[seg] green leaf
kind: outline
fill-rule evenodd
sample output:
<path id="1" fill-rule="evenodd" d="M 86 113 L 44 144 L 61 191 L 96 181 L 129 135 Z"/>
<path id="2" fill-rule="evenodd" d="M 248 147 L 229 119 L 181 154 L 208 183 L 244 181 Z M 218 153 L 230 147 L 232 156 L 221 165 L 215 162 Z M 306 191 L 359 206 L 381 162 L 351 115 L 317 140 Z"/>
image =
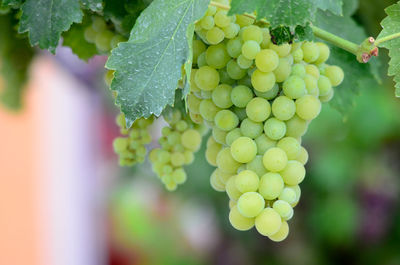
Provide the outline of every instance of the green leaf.
<path id="1" fill-rule="evenodd" d="M 189 44 L 192 40 L 188 38 L 188 27 L 203 16 L 208 7 L 209 0 L 155 0 L 141 14 L 132 30 L 130 38 L 127 43 L 122 43 L 113 50 L 105 67 L 116 71 L 111 87 L 118 92 L 116 103 L 121 106 L 121 111 L 125 114 L 128 127 L 139 117 L 148 117 L 154 114 L 158 117 L 166 105 L 172 105 L 174 101 L 175 90 L 182 75 L 182 67 L 190 58 Z"/>
<path id="2" fill-rule="evenodd" d="M 346 16 L 351 16 L 355 13 L 358 8 L 359 4 L 359 1 L 357 0 L 344 0 L 343 3 L 343 15 Z"/>
<path id="3" fill-rule="evenodd" d="M 70 27 L 72 23 L 80 23 L 82 19 L 83 14 L 80 8 L 79 0 L 27 0 L 22 7 L 22 15 L 20 21 L 19 33 L 28 32 L 31 45 L 33 46 L 37 45 L 43 49 L 47 49 L 54 53 L 59 41 L 62 32 L 67 31 Z"/>
<path id="4" fill-rule="evenodd" d="M 89 9 L 95 12 L 101 11 L 103 7 L 102 2 L 102 0 L 81 0 L 82 5 L 87 9 Z"/>
<path id="5" fill-rule="evenodd" d="M 63 37 L 63 45 L 68 46 L 72 49 L 73 53 L 77 55 L 81 59 L 86 61 L 98 53 L 97 49 L 95 45 L 86 41 L 84 37 L 84 31 L 91 23 L 90 17 L 85 16 L 81 24 L 73 24 L 68 32 L 64 32 Z"/>
<path id="6" fill-rule="evenodd" d="M 361 88 L 365 86 L 378 85 L 374 77 L 376 72 L 373 67 L 378 66 L 375 64 L 364 64 L 358 63 L 355 56 L 347 52 L 336 47 L 331 47 L 331 54 L 328 63 L 337 65 L 341 67 L 345 74 L 345 78 L 342 84 L 335 88 L 335 95 L 331 103 L 334 107 L 342 113 L 345 114 L 353 107 L 355 95 L 359 93 Z M 367 38 L 367 36 L 363 29 L 349 16 L 337 16 L 328 12 L 318 11 L 316 17 L 315 25 L 334 34 L 356 43 L 360 43 Z"/>
<path id="7" fill-rule="evenodd" d="M 396 97 L 400 97 L 400 55 L 399 51 L 400 45 L 400 38 L 396 38 L 391 40 L 383 42 L 378 46 L 385 48 L 389 50 L 389 55 L 390 59 L 389 63 L 388 74 L 390 76 L 394 76 L 395 86 L 396 89 L 395 92 Z M 377 38 L 378 40 L 384 37 L 400 32 L 400 3 L 397 3 L 386 8 L 385 11 L 388 16 L 382 20 L 381 24 L 383 29 L 380 33 Z"/>
<path id="8" fill-rule="evenodd" d="M 312 29 L 309 25 L 305 26 L 296 26 L 295 31 L 294 38 L 299 41 L 310 41 L 314 40 L 314 35 Z"/>
<path id="9" fill-rule="evenodd" d="M 279 26 L 275 28 L 270 28 L 271 39 L 273 43 L 279 45 L 285 43 L 290 43 L 292 42 L 294 37 L 289 27 L 285 26 Z"/>
<path id="10" fill-rule="evenodd" d="M 343 3 L 342 0 L 315 0 L 316 7 L 324 11 L 328 10 L 334 14 L 338 15 L 342 15 L 342 7 Z"/>
<path id="11" fill-rule="evenodd" d="M 254 0 L 251 1 L 247 0 L 232 0 L 229 14 L 234 14 L 251 13 L 256 10 L 257 15 L 257 19 L 265 18 L 270 24 L 272 28 L 280 26 L 288 26 L 292 29 L 298 25 L 306 25 L 307 22 L 312 22 L 316 11 L 316 5 L 314 4 L 314 0 Z"/>
<path id="12" fill-rule="evenodd" d="M 4 1 L 0 1 L 1 2 L 1 6 L 6 7 L 6 6 L 15 8 L 19 8 L 22 5 L 23 1 L 24 0 L 2 0 Z"/>
<path id="13" fill-rule="evenodd" d="M 6 16 L 0 16 L 0 74 L 3 80 L 3 84 L 4 86 L 0 95 L 0 101 L 10 109 L 19 109 L 21 106 L 21 98 L 28 75 L 28 68 L 34 53 L 28 42 L 28 40 L 17 35 L 17 31 L 14 31 L 13 26 L 17 21 L 13 17 L 13 13 Z"/>

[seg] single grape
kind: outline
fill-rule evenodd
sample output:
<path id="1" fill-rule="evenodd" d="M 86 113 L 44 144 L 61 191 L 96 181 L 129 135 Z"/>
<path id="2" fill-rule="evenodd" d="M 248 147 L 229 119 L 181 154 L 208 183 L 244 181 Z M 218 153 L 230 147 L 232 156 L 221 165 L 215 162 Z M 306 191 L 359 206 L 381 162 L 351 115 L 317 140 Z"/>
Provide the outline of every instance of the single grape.
<path id="1" fill-rule="evenodd" d="M 237 37 L 232 39 L 227 42 L 227 51 L 229 55 L 233 58 L 237 58 L 240 54 L 241 56 L 242 45 L 242 41 L 240 40 L 241 39 Z"/>
<path id="2" fill-rule="evenodd" d="M 220 144 L 226 145 L 225 141 L 227 133 L 227 132 L 222 130 L 217 127 L 213 127 L 212 131 L 212 135 L 215 140 Z"/>
<path id="3" fill-rule="evenodd" d="M 111 48 L 111 41 L 114 36 L 114 33 L 108 30 L 103 30 L 105 31 L 101 31 L 96 35 L 95 44 L 98 50 L 102 52 L 106 52 L 110 50 Z"/>
<path id="4" fill-rule="evenodd" d="M 229 131 L 235 128 L 239 124 L 239 120 L 235 113 L 229 110 L 220 110 L 216 115 L 214 121 L 216 126 L 220 129 L 225 131 Z"/>
<path id="5" fill-rule="evenodd" d="M 231 94 L 231 100 L 235 106 L 239 107 L 240 108 L 244 108 L 253 97 L 253 93 L 251 89 L 249 87 L 241 85 L 237 85 L 239 86 L 234 87 Z"/>
<path id="6" fill-rule="evenodd" d="M 284 187 L 284 182 L 280 174 L 276 173 L 268 172 L 261 177 L 259 184 L 259 193 L 267 200 L 273 200 L 277 198 L 281 193 Z"/>
<path id="7" fill-rule="evenodd" d="M 221 84 L 214 89 L 212 93 L 212 99 L 214 103 L 217 107 L 224 108 L 228 108 L 232 106 L 233 104 L 231 98 L 232 87 L 230 85 L 222 84 Z M 188 104 L 189 106 L 189 101 Z"/>
<path id="8" fill-rule="evenodd" d="M 300 116 L 294 115 L 290 120 L 286 121 L 286 128 L 287 128 L 286 132 L 286 136 L 290 136 L 296 138 L 298 138 L 302 136 L 306 133 L 308 126 L 308 125 L 307 121 L 304 120 L 299 117 Z"/>
<path id="9" fill-rule="evenodd" d="M 295 160 L 291 160 L 289 161 L 288 161 L 286 166 L 280 173 L 285 183 L 289 185 L 297 185 L 303 181 L 306 173 L 303 164 Z"/>
<path id="10" fill-rule="evenodd" d="M 179 168 L 175 170 L 174 170 L 171 175 L 173 180 L 176 184 L 182 184 L 186 181 L 187 177 L 186 173 L 183 168 Z"/>
<path id="11" fill-rule="evenodd" d="M 202 100 L 198 98 L 193 94 L 192 93 L 187 96 L 187 104 L 189 111 L 195 114 L 199 114 L 200 112 L 200 104 Z"/>
<path id="12" fill-rule="evenodd" d="M 273 72 L 276 78 L 276 82 L 284 82 L 289 76 L 292 70 L 291 68 L 292 66 L 289 58 L 285 57 L 283 58 L 279 58 L 279 62 L 277 67 Z"/>
<path id="13" fill-rule="evenodd" d="M 258 43 L 260 45 L 263 39 L 263 34 L 261 30 L 258 26 L 254 25 L 251 25 L 244 28 L 243 27 L 243 31 L 241 37 L 244 42 L 251 40 L 252 40 Z"/>
<path id="14" fill-rule="evenodd" d="M 285 96 L 279 96 L 273 101 L 272 106 L 272 112 L 275 117 L 280 120 L 285 121 L 291 119 L 294 115 L 296 111 L 296 106 L 294 101 L 289 98 Z"/>
<path id="15" fill-rule="evenodd" d="M 171 164 L 175 167 L 179 167 L 183 165 L 185 161 L 185 159 L 183 153 L 177 152 L 175 152 L 171 154 Z"/>
<path id="16" fill-rule="evenodd" d="M 236 187 L 239 191 L 243 193 L 250 192 L 254 192 L 258 190 L 259 184 L 259 178 L 256 173 L 250 170 L 242 170 L 235 178 L 235 183 Z"/>
<path id="17" fill-rule="evenodd" d="M 249 118 L 253 121 L 258 122 L 262 122 L 264 121 L 270 116 L 271 112 L 271 107 L 268 101 L 268 100 L 259 97 L 255 97 L 257 98 L 254 98 L 247 104 L 246 109 L 246 113 L 248 117 Z"/>
<path id="18" fill-rule="evenodd" d="M 289 227 L 287 222 L 283 220 L 280 229 L 274 234 L 269 236 L 268 238 L 273 241 L 276 242 L 280 242 L 287 238 L 289 231 Z"/>
<path id="19" fill-rule="evenodd" d="M 219 170 L 217 169 L 211 174 L 210 179 L 210 183 L 213 189 L 220 192 L 224 192 L 225 190 L 225 185 L 221 182 L 216 173 L 216 170 Z"/>
<path id="20" fill-rule="evenodd" d="M 204 99 L 206 100 L 202 100 L 199 106 L 199 111 L 201 115 L 205 120 L 210 121 L 214 121 L 214 119 L 216 115 L 221 109 L 216 106 L 213 102 L 213 101 L 209 99 Z"/>
<path id="21" fill-rule="evenodd" d="M 270 49 L 274 50 L 279 56 L 280 57 L 285 57 L 290 54 L 291 49 L 291 45 L 287 43 L 279 45 L 276 45 L 272 43 L 270 45 Z"/>
<path id="22" fill-rule="evenodd" d="M 295 189 L 292 186 L 283 188 L 281 193 L 278 197 L 279 200 L 282 200 L 287 202 L 292 205 L 292 204 L 296 203 L 297 197 Z"/>
<path id="23" fill-rule="evenodd" d="M 254 218 L 248 218 L 241 215 L 238 210 L 236 205 L 232 207 L 231 208 L 229 215 L 229 220 L 232 226 L 236 229 L 240 231 L 246 231 L 251 229 L 254 225 Z"/>
<path id="24" fill-rule="evenodd" d="M 320 100 L 316 97 L 309 95 L 305 95 L 300 98 L 295 102 L 296 106 L 296 114 L 301 118 L 305 120 L 311 120 L 317 117 L 319 114 L 321 110 L 321 104 Z"/>
<path id="25" fill-rule="evenodd" d="M 274 73 L 272 72 L 265 73 L 257 69 L 252 73 L 251 78 L 251 82 L 255 90 L 257 90 L 261 92 L 265 92 L 272 89 L 274 86 L 276 81 Z"/>
<path id="26" fill-rule="evenodd" d="M 232 155 L 231 152 L 230 148 L 224 148 L 218 153 L 217 158 L 217 167 L 226 172 L 235 173 L 237 173 L 236 172 L 240 165 L 240 163 L 235 160 Z"/>
<path id="27" fill-rule="evenodd" d="M 308 63 L 311 63 L 316 61 L 319 57 L 319 52 L 320 54 L 319 48 L 317 44 L 313 42 L 307 42 L 307 41 L 302 44 L 301 48 L 303 52 L 303 60 Z"/>
<path id="28" fill-rule="evenodd" d="M 232 60 L 229 61 L 226 67 L 228 75 L 233 79 L 238 80 L 242 78 L 246 75 L 246 70 L 241 68 L 240 67 L 236 61 L 232 59 Z"/>
<path id="29" fill-rule="evenodd" d="M 93 29 L 97 32 L 101 32 L 105 30 L 106 30 L 107 26 L 105 20 L 103 18 L 99 17 L 93 17 L 92 26 Z"/>
<path id="30" fill-rule="evenodd" d="M 277 142 L 269 138 L 264 134 L 262 134 L 256 138 L 255 141 L 255 142 L 257 146 L 257 154 L 259 155 L 263 155 L 269 148 L 274 147 L 275 147 Z"/>
<path id="31" fill-rule="evenodd" d="M 328 92 L 330 93 L 324 96 L 320 96 L 319 98 L 322 103 L 328 102 L 333 98 L 334 94 L 334 90 L 332 88 L 330 92 Z"/>
<path id="32" fill-rule="evenodd" d="M 279 57 L 277 53 L 273 50 L 269 49 L 265 49 L 263 50 L 262 50 L 256 55 L 255 60 L 256 65 L 259 70 L 263 72 L 270 72 L 274 70 L 278 67 L 279 63 Z"/>
<path id="33" fill-rule="evenodd" d="M 280 216 L 274 209 L 267 207 L 256 217 L 255 222 L 255 226 L 258 232 L 263 235 L 266 236 L 271 236 L 275 234 L 279 231 L 282 224 L 282 221 Z"/>
<path id="34" fill-rule="evenodd" d="M 197 59 L 197 64 L 199 68 L 200 68 L 207 65 L 206 58 L 206 52 L 204 52 L 200 54 Z"/>
<path id="35" fill-rule="evenodd" d="M 278 142 L 276 146 L 280 148 L 285 151 L 289 160 L 293 160 L 297 158 L 299 156 L 301 149 L 300 142 L 299 144 L 298 140 L 292 137 L 284 137 Z"/>
<path id="36" fill-rule="evenodd" d="M 232 176 L 226 183 L 225 188 L 227 194 L 230 199 L 231 200 L 236 202 L 242 194 L 236 187 L 235 180 L 236 176 Z"/>
<path id="37" fill-rule="evenodd" d="M 257 155 L 253 160 L 246 164 L 246 169 L 254 172 L 259 176 L 263 176 L 267 171 L 264 166 L 263 164 L 262 157 L 261 155 Z"/>
<path id="38" fill-rule="evenodd" d="M 234 23 L 231 23 L 227 26 L 222 28 L 223 32 L 224 30 L 225 38 L 230 39 L 232 39 L 236 37 L 239 32 L 240 28 L 240 26 Z"/>
<path id="39" fill-rule="evenodd" d="M 289 203 L 285 201 L 281 200 L 278 200 L 273 203 L 273 209 L 277 212 L 278 212 L 281 217 L 285 220 L 290 220 L 293 215 L 293 209 Z"/>
<path id="40" fill-rule="evenodd" d="M 291 71 L 291 75 L 295 75 L 299 77 L 304 78 L 304 77 L 306 74 L 306 70 L 304 65 L 300 63 L 298 63 L 293 65 Z"/>
<path id="41" fill-rule="evenodd" d="M 216 144 L 208 146 L 205 153 L 205 156 L 208 163 L 213 166 L 217 166 L 216 161 L 217 156 L 219 152 L 220 152 L 222 148 L 221 144 L 216 143 Z"/>
<path id="42" fill-rule="evenodd" d="M 245 163 L 249 162 L 254 159 L 257 153 L 257 147 L 255 143 L 251 138 L 242 136 L 242 137 L 237 138 L 232 144 L 230 150 L 231 148 L 231 153 L 233 158 L 237 161 L 241 163 Z"/>
<path id="43" fill-rule="evenodd" d="M 304 76 L 304 80 L 306 87 L 307 93 L 310 95 L 318 97 L 319 95 L 318 83 L 317 79 L 313 76 L 309 74 L 306 74 L 305 78 Z"/>
<path id="44" fill-rule="evenodd" d="M 240 128 L 241 132 L 243 135 L 248 137 L 254 139 L 261 135 L 263 131 L 263 125 L 262 123 L 258 123 L 253 121 L 248 118 L 245 118 L 241 123 Z"/>
<path id="45" fill-rule="evenodd" d="M 264 199 L 259 193 L 255 192 L 247 192 L 242 194 L 239 198 L 237 202 L 237 207 L 240 214 L 248 218 L 252 218 L 255 217 L 260 214 L 263 210 L 265 206 L 265 202 Z"/>
<path id="46" fill-rule="evenodd" d="M 267 136 L 271 139 L 274 140 L 278 140 L 284 137 L 286 133 L 286 126 L 285 122 L 282 121 L 275 118 L 269 118 L 264 124 L 264 131 Z"/>
<path id="47" fill-rule="evenodd" d="M 330 81 L 332 85 L 333 86 L 337 86 L 341 84 L 344 78 L 344 73 L 342 69 L 340 67 L 336 66 L 327 66 L 325 69 L 325 75 Z"/>
<path id="48" fill-rule="evenodd" d="M 284 150 L 281 149 L 276 147 L 275 147 L 268 149 L 263 156 L 263 163 L 266 169 L 272 172 L 278 172 L 284 169 L 287 165 L 288 161 L 287 156 Z"/>
<path id="49" fill-rule="evenodd" d="M 313 63 L 318 64 L 324 63 L 329 57 L 330 55 L 330 50 L 328 46 L 324 43 L 320 42 L 317 42 L 316 44 L 319 50 L 319 55 L 315 62 Z"/>
<path id="50" fill-rule="evenodd" d="M 218 10 L 214 16 L 214 20 L 216 25 L 221 28 L 226 27 L 231 23 L 231 21 L 229 17 L 227 15 L 227 11 L 223 10 Z"/>
<path id="51" fill-rule="evenodd" d="M 237 63 L 240 68 L 242 69 L 246 69 L 250 68 L 253 64 L 253 60 L 250 60 L 245 57 L 241 54 L 237 59 Z"/>
<path id="52" fill-rule="evenodd" d="M 242 46 L 242 55 L 246 57 L 247 59 L 251 60 L 255 59 L 257 54 L 260 52 L 260 44 L 253 40 L 247 40 L 249 41 L 245 41 Z"/>
<path id="53" fill-rule="evenodd" d="M 306 94 L 305 82 L 304 81 L 301 77 L 294 75 L 295 76 L 290 76 L 283 84 L 283 91 L 286 96 L 292 99 L 296 99 L 301 97 Z"/>
<path id="54" fill-rule="evenodd" d="M 203 17 L 200 21 L 200 24 L 203 29 L 208 30 L 209 30 L 213 28 L 215 24 L 213 16 L 207 16 Z"/>
<path id="55" fill-rule="evenodd" d="M 225 44 L 221 43 L 217 45 L 212 45 L 207 48 L 206 53 L 206 61 L 208 65 L 216 69 L 221 69 L 225 67 L 230 59 L 230 57 L 226 49 L 226 48 Z"/>
<path id="56" fill-rule="evenodd" d="M 329 78 L 321 74 L 318 80 L 319 96 L 324 96 L 328 95 L 331 91 L 332 89 L 332 85 Z"/>
<path id="57" fill-rule="evenodd" d="M 230 146 L 231 146 L 234 141 L 238 138 L 242 136 L 242 134 L 240 130 L 240 128 L 236 128 L 232 130 L 226 135 L 226 139 L 225 140 L 227 145 Z"/>
<path id="58" fill-rule="evenodd" d="M 292 52 L 293 59 L 295 63 L 298 63 L 302 61 L 303 59 L 303 52 L 301 48 L 296 48 L 298 49 L 294 49 Z"/>
<path id="59" fill-rule="evenodd" d="M 309 157 L 307 150 L 303 147 L 300 147 L 300 151 L 296 158 L 294 159 L 296 160 L 303 164 L 304 166 L 307 162 Z"/>
<path id="60" fill-rule="evenodd" d="M 215 45 L 223 41 L 225 36 L 224 32 L 219 28 L 214 26 L 213 28 L 207 31 L 206 35 L 206 39 L 210 44 Z"/>
<path id="61" fill-rule="evenodd" d="M 193 129 L 188 129 L 182 134 L 181 138 L 181 142 L 184 147 L 192 151 L 196 151 L 200 148 L 201 140 L 201 136 L 199 132 L 197 130 Z"/>
<path id="62" fill-rule="evenodd" d="M 254 90 L 254 94 L 255 93 L 257 97 L 261 97 L 266 99 L 269 100 L 273 99 L 278 95 L 279 91 L 279 85 L 277 84 L 275 84 L 272 89 L 269 90 L 265 92 L 261 92 L 257 90 Z"/>
<path id="63" fill-rule="evenodd" d="M 219 73 L 213 68 L 209 66 L 203 66 L 197 70 L 195 76 L 195 81 L 197 86 L 201 89 L 206 91 L 210 91 L 214 89 L 219 83 Z"/>
<path id="64" fill-rule="evenodd" d="M 97 35 L 97 31 L 94 30 L 92 26 L 89 26 L 88 28 L 87 26 L 84 32 L 84 37 L 87 42 L 91 43 L 95 43 L 96 35 Z"/>

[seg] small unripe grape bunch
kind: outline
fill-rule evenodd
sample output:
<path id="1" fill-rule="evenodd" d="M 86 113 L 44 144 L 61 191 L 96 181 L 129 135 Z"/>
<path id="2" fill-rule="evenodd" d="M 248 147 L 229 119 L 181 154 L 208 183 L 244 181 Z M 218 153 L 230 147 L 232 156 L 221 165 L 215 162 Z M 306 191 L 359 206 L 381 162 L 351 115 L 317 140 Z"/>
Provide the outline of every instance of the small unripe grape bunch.
<path id="1" fill-rule="evenodd" d="M 149 159 L 152 164 L 153 170 L 157 175 L 168 190 L 172 191 L 176 189 L 178 185 L 183 184 L 186 180 L 187 176 L 183 166 L 191 164 L 194 160 L 194 153 L 200 148 L 202 136 L 202 127 L 200 127 L 191 121 L 190 118 L 185 116 L 179 110 L 175 110 L 164 117 L 168 124 L 169 125 L 162 128 L 162 135 L 159 140 L 160 148 L 156 148 L 151 151 L 149 155 Z"/>
<path id="2" fill-rule="evenodd" d="M 84 32 L 84 37 L 87 42 L 95 44 L 97 49 L 101 53 L 108 53 L 111 49 L 115 48 L 119 42 L 127 41 L 125 37 L 119 34 L 114 32 L 114 29 L 112 25 L 108 25 L 104 18 L 99 16 L 92 16 L 92 21 L 91 25 L 86 28 Z"/>
<path id="3" fill-rule="evenodd" d="M 300 197 L 300 183 L 304 180 L 306 172 L 304 167 L 308 160 L 307 150 L 301 145 L 302 137 L 306 132 L 310 122 L 318 116 L 321 110 L 321 103 L 331 100 L 334 94 L 334 87 L 340 85 L 344 77 L 342 68 L 326 64 L 330 54 L 329 46 L 321 42 L 301 42 L 278 45 L 273 43 L 267 26 L 243 15 L 228 16 L 226 11 L 211 5 L 203 18 L 196 23 L 193 45 L 193 63 L 190 81 L 190 92 L 187 98 L 188 114 L 196 124 L 204 124 L 210 128 L 212 133 L 207 142 L 206 157 L 209 164 L 216 167 L 210 177 L 210 184 L 217 192 L 226 192 L 229 198 L 230 215 L 229 219 L 233 227 L 241 231 L 250 230 L 253 226 L 261 234 L 268 237 L 273 241 L 282 241 L 287 237 L 289 230 L 288 221 L 294 216 L 293 208 L 298 204 Z"/>
<path id="4" fill-rule="evenodd" d="M 144 162 L 147 152 L 147 150 L 145 146 L 151 142 L 151 135 L 149 132 L 148 128 L 153 122 L 154 118 L 152 116 L 148 119 L 141 118 L 135 121 L 129 130 L 126 126 L 125 117 L 122 113 L 117 116 L 116 122 L 120 129 L 121 134 L 125 137 L 118 137 L 114 140 L 113 144 L 114 150 L 119 156 L 119 162 L 121 166 L 132 166 L 138 163 Z"/>

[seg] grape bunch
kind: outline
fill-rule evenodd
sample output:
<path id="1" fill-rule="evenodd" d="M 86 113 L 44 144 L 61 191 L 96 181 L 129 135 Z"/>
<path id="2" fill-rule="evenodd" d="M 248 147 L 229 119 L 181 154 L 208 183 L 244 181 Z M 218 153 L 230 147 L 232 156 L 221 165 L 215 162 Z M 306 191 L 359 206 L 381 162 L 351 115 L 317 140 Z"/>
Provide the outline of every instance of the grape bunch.
<path id="1" fill-rule="evenodd" d="M 123 36 L 114 32 L 103 18 L 99 16 L 93 16 L 91 25 L 86 28 L 84 32 L 84 37 L 87 42 L 95 44 L 97 49 L 101 53 L 108 53 L 111 49 L 115 48 L 118 44 L 120 42 L 126 41 L 126 38 Z"/>
<path id="2" fill-rule="evenodd" d="M 122 166 L 132 166 L 138 163 L 143 163 L 146 157 L 147 151 L 145 146 L 151 142 L 152 138 L 149 132 L 148 128 L 153 122 L 154 118 L 152 117 L 148 119 L 141 118 L 135 121 L 131 127 L 132 128 L 127 129 L 125 119 L 125 117 L 122 113 L 117 116 L 116 122 L 120 129 L 121 134 L 126 137 L 118 137 L 114 140 L 113 144 L 114 150 L 119 156 L 119 164 Z"/>
<path id="3" fill-rule="evenodd" d="M 156 148 L 151 151 L 149 155 L 149 159 L 152 163 L 153 171 L 157 174 L 168 190 L 172 191 L 176 189 L 178 184 L 183 184 L 186 180 L 187 176 L 183 166 L 191 164 L 194 160 L 194 153 L 199 149 L 204 131 L 204 127 L 194 124 L 189 117 L 185 117 L 179 110 L 175 110 L 169 115 L 165 115 L 165 119 L 169 125 L 162 128 L 162 135 L 159 139 L 160 148 Z"/>
<path id="4" fill-rule="evenodd" d="M 290 44 L 276 45 L 271 41 L 271 36 L 268 28 L 252 19 L 243 15 L 227 16 L 227 12 L 211 5 L 203 18 L 196 23 L 193 44 L 193 68 L 191 74 L 191 88 L 187 100 L 190 117 L 198 124 L 205 124 L 212 129 L 212 134 L 207 142 L 206 158 L 209 163 L 216 167 L 210 178 L 211 185 L 216 191 L 226 192 L 230 200 L 229 221 L 235 229 L 244 231 L 255 227 L 258 232 L 274 241 L 282 241 L 287 237 L 289 230 L 288 221 L 293 217 L 293 209 L 300 200 L 300 185 L 306 174 L 305 165 L 308 159 L 308 153 L 301 143 L 302 136 L 306 133 L 309 123 L 319 115 L 321 108 L 321 102 L 328 102 L 334 95 L 334 88 L 342 82 L 344 74 L 341 68 L 325 63 L 330 54 L 329 46 L 320 42 L 299 42 Z M 225 4 L 230 1 L 219 1 Z"/>

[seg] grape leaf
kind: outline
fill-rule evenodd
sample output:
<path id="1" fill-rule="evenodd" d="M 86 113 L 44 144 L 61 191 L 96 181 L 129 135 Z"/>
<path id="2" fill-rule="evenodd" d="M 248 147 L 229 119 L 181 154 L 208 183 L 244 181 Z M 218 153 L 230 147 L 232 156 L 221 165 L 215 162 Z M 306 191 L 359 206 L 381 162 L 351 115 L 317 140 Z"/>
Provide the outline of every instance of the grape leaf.
<path id="1" fill-rule="evenodd" d="M 382 43 L 378 46 L 385 48 L 389 50 L 389 55 L 390 59 L 389 63 L 388 74 L 390 76 L 394 76 L 395 86 L 396 89 L 395 92 L 396 97 L 400 97 L 400 55 L 399 51 L 400 43 L 400 38 L 396 38 Z M 400 32 L 400 3 L 397 3 L 386 8 L 385 11 L 388 16 L 382 20 L 381 24 L 383 29 L 380 33 L 377 38 L 378 39 Z"/>
<path id="2" fill-rule="evenodd" d="M 126 116 L 127 125 L 131 126 L 134 121 L 141 117 L 148 117 L 154 114 L 158 117 L 166 105 L 173 105 L 174 97 L 178 82 L 182 74 L 182 67 L 190 58 L 189 44 L 192 40 L 188 38 L 188 27 L 203 16 L 209 4 L 209 0 L 154 0 L 141 14 L 132 30 L 128 42 L 122 43 L 114 49 L 106 64 L 107 69 L 116 70 L 111 89 L 117 91 L 116 103 L 120 106 L 121 110 Z"/>
<path id="3" fill-rule="evenodd" d="M 23 0 L 2 0 L 4 1 L 0 1 L 1 5 L 1 6 L 5 7 L 7 6 L 15 8 L 17 8 L 21 6 L 23 2 Z"/>
<path id="4" fill-rule="evenodd" d="M 21 99 L 24 86 L 28 76 L 28 68 L 34 53 L 32 48 L 30 46 L 27 39 L 17 36 L 17 32 L 13 30 L 13 26 L 18 22 L 13 17 L 14 14 L 10 14 L 6 16 L 0 16 L 0 74 L 3 79 L 3 88 L 0 95 L 0 101 L 6 106 L 11 109 L 19 109 L 21 106 Z"/>
<path id="5" fill-rule="evenodd" d="M 351 16 L 355 13 L 358 8 L 359 4 L 358 0 L 344 0 L 343 3 L 343 8 L 342 6 L 343 11 L 343 15 L 346 16 Z"/>
<path id="6" fill-rule="evenodd" d="M 84 37 L 84 33 L 85 29 L 89 26 L 91 22 L 90 17 L 85 16 L 81 24 L 73 24 L 69 30 L 63 33 L 63 45 L 68 46 L 72 49 L 73 53 L 77 55 L 80 58 L 86 61 L 98 53 L 97 49 L 95 45 L 86 41 Z"/>
<path id="7" fill-rule="evenodd" d="M 334 14 L 338 15 L 342 15 L 342 7 L 343 3 L 342 0 L 315 0 L 316 7 L 324 11 L 329 10 L 327 11 L 331 11 Z"/>
<path id="8" fill-rule="evenodd" d="M 101 11 L 103 7 L 102 2 L 102 0 L 81 0 L 82 5 L 87 9 L 89 9 L 96 12 L 99 11 Z"/>
<path id="9" fill-rule="evenodd" d="M 83 14 L 80 8 L 79 0 L 27 0 L 22 7 L 22 15 L 20 20 L 19 33 L 28 32 L 30 42 L 32 46 L 39 45 L 40 48 L 49 50 L 54 54 L 60 38 L 61 33 L 69 29 L 73 22 L 80 23 L 82 19 Z"/>
<path id="10" fill-rule="evenodd" d="M 358 63 L 354 55 L 335 47 L 331 47 L 332 52 L 328 63 L 338 65 L 344 70 L 345 78 L 342 84 L 335 88 L 335 95 L 331 102 L 332 106 L 334 107 L 342 113 L 346 113 L 354 106 L 354 96 L 359 93 L 361 88 L 365 85 L 378 85 L 374 78 L 377 71 L 378 64 L 364 64 Z M 315 25 L 334 34 L 356 43 L 360 43 L 367 38 L 367 36 L 363 29 L 349 16 L 337 16 L 328 12 L 318 11 L 316 17 Z"/>

